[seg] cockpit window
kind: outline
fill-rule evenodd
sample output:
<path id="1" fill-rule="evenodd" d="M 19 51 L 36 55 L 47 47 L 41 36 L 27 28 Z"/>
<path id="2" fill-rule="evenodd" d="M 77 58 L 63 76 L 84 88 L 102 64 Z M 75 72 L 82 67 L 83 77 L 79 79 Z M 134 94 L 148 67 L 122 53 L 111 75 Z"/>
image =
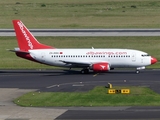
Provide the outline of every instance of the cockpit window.
<path id="1" fill-rule="evenodd" d="M 141 55 L 142 57 L 151 56 L 149 54 L 143 54 Z"/>

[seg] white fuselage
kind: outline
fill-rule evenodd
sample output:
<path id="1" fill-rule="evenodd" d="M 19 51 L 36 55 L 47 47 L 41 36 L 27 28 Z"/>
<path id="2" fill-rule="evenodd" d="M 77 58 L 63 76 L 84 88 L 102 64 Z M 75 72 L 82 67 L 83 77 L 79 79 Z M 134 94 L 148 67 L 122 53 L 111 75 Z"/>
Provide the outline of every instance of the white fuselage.
<path id="1" fill-rule="evenodd" d="M 138 70 L 143 69 L 147 66 L 153 64 L 157 62 L 157 59 L 148 55 L 147 53 L 138 50 L 126 49 L 93 49 L 95 48 L 89 49 L 57 49 L 51 46 L 39 43 L 35 37 L 32 34 L 20 20 L 13 20 L 13 23 L 16 35 L 19 48 L 11 51 L 15 52 L 17 56 L 21 57 L 22 58 L 41 63 L 54 66 L 74 68 L 84 68 L 80 71 L 83 73 L 87 73 L 90 71 L 88 70 L 93 70 L 95 72 L 106 72 L 115 68 L 122 68 L 132 67 L 137 68 L 137 73 L 139 73 Z"/>
<path id="2" fill-rule="evenodd" d="M 95 63 L 103 62 L 107 62 L 110 66 L 111 68 L 128 67 L 142 67 L 146 66 L 151 65 L 151 56 L 150 56 L 146 53 L 141 51 L 129 49 L 38 49 L 36 50 L 29 50 L 29 52 L 32 58 L 39 62 L 50 65 L 64 67 L 79 67 L 83 68 L 85 66 L 89 66 Z"/>

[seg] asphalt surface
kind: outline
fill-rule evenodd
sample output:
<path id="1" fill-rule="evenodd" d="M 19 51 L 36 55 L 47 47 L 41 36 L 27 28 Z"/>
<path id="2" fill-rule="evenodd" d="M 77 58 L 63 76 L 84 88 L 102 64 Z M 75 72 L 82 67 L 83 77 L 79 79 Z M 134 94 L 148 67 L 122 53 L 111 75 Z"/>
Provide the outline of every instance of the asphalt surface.
<path id="1" fill-rule="evenodd" d="M 160 36 L 160 29 L 30 29 L 30 30 L 33 34 L 35 36 Z M 15 36 L 15 33 L 13 29 L 0 29 L 0 36 Z"/>
<path id="2" fill-rule="evenodd" d="M 114 86 L 130 86 L 128 85 L 135 86 L 145 86 L 149 87 L 158 93 L 160 93 L 160 70 L 145 70 L 140 72 L 140 74 L 136 74 L 134 70 L 115 70 L 107 73 L 93 74 L 95 73 L 86 74 L 82 74 L 81 75 L 79 71 L 70 70 L 72 71 L 66 70 L 12 70 L 0 70 L 0 88 L 21 89 L 29 90 L 33 89 L 37 91 L 46 91 L 55 92 L 62 91 L 66 92 L 83 91 L 87 91 L 91 89 L 96 86 L 107 86 L 109 82 L 110 83 Z M 158 107 L 154 107 L 150 106 L 144 107 L 141 106 L 137 107 L 127 106 L 125 107 L 67 107 L 51 108 L 53 109 L 64 110 L 61 115 L 56 116 L 55 119 L 110 119 L 160 119 L 160 106 Z M 50 108 L 44 108 L 47 109 L 52 109 Z"/>

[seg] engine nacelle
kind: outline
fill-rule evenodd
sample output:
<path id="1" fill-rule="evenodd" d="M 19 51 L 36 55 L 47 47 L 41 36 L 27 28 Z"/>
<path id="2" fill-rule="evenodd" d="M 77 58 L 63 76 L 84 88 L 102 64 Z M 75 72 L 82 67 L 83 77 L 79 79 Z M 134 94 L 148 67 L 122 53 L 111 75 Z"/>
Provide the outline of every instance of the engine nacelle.
<path id="1" fill-rule="evenodd" d="M 93 64 L 91 67 L 91 69 L 95 72 L 106 72 L 110 70 L 110 67 L 108 63 L 95 63 L 97 64 Z"/>

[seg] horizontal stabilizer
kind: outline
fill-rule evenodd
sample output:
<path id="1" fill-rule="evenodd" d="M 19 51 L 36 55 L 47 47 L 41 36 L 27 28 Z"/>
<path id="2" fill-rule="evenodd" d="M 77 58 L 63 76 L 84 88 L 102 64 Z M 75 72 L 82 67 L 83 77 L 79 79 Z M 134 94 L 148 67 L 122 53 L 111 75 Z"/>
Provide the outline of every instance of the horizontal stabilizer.
<path id="1" fill-rule="evenodd" d="M 16 50 L 7 49 L 8 51 L 15 52 L 24 53 L 28 54 L 30 53 L 26 51 Z"/>

